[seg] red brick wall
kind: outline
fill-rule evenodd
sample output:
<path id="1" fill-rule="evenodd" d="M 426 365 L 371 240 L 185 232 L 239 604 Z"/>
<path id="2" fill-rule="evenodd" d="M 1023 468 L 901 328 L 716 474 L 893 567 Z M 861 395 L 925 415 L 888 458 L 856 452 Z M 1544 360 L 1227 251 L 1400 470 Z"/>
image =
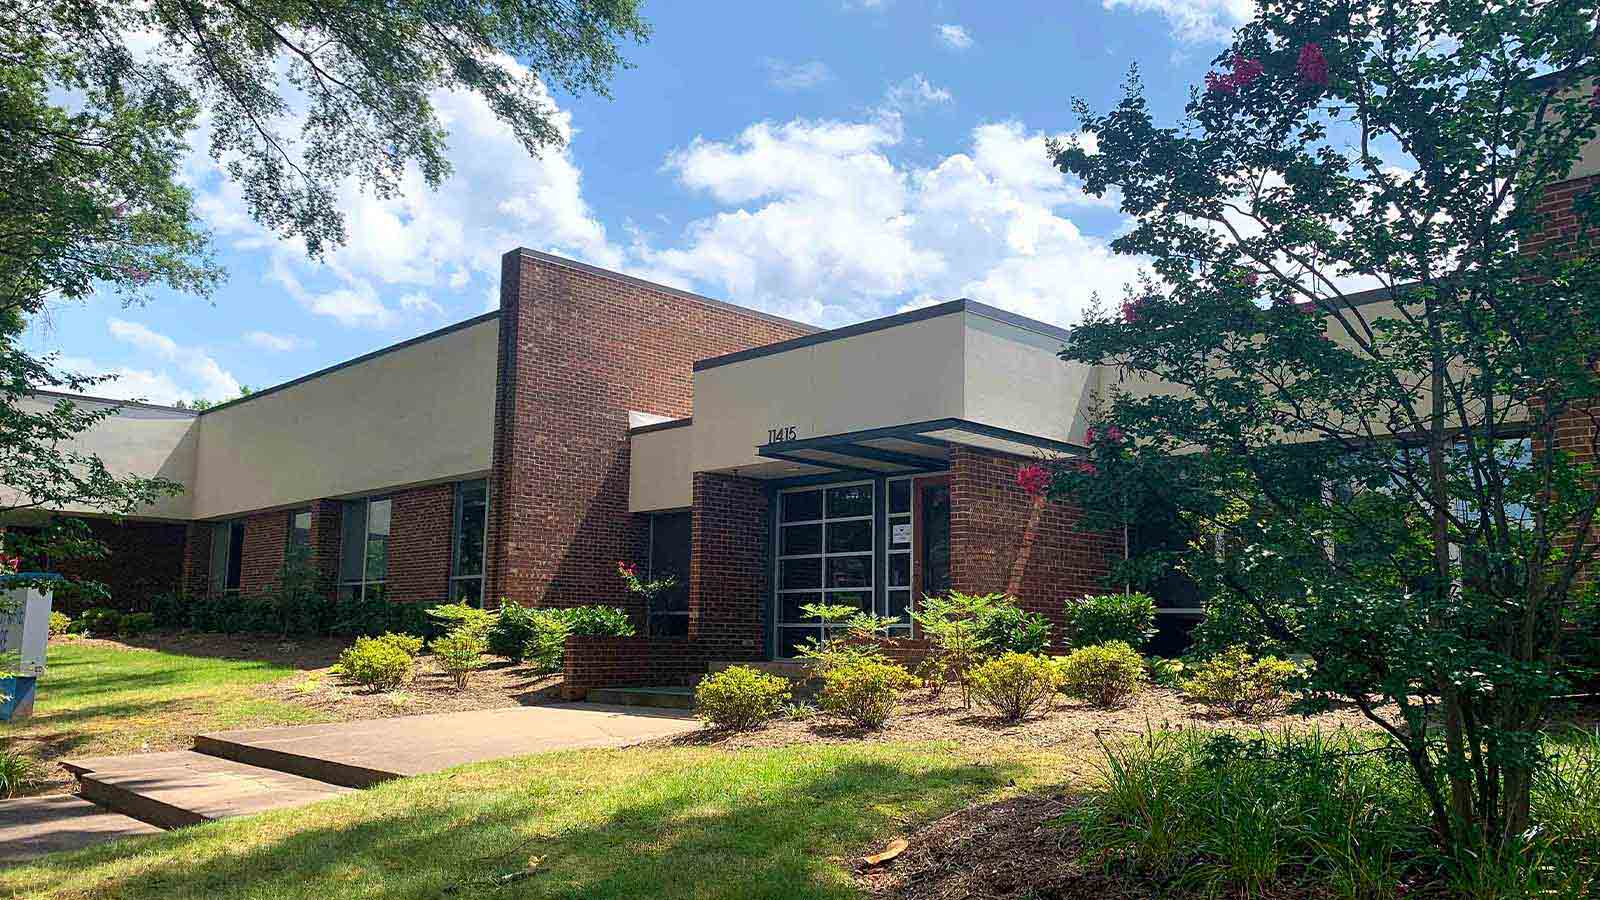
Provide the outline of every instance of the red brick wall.
<path id="1" fill-rule="evenodd" d="M 1050 617 L 1056 637 L 1064 635 L 1063 606 L 1065 600 L 1103 591 L 1110 558 L 1121 552 L 1120 542 L 1108 535 L 1078 530 L 1079 515 L 1071 506 L 1030 496 L 1017 485 L 1016 473 L 1029 460 L 961 447 L 951 447 L 951 573 L 953 589 L 970 593 L 1004 592 L 1016 596 L 1024 607 Z"/>
<path id="2" fill-rule="evenodd" d="M 289 526 L 289 512 L 279 510 L 251 515 L 245 518 L 240 575 L 240 592 L 246 594 L 258 593 L 273 589 L 278 585 L 284 562 Z"/>
<path id="3" fill-rule="evenodd" d="M 91 533 L 109 552 L 104 558 L 68 560 L 53 563 L 52 568 L 70 579 L 99 582 L 109 590 L 109 599 L 81 598 L 70 590 L 60 592 L 54 608 L 73 616 L 90 606 L 104 606 L 127 611 L 147 611 L 153 595 L 179 590 L 184 574 L 186 525 L 178 523 L 85 518 Z"/>
<path id="4" fill-rule="evenodd" d="M 388 596 L 392 601 L 434 603 L 445 602 L 448 598 L 454 504 L 454 484 L 442 484 L 392 494 L 392 520 L 389 557 Z"/>
<path id="5" fill-rule="evenodd" d="M 528 605 L 568 605 L 625 601 L 613 569 L 616 559 L 642 560 L 646 533 L 644 519 L 628 514 L 628 409 L 679 417 L 691 415 L 693 362 L 700 359 L 809 334 L 809 328 L 663 287 L 520 249 L 502 259 L 500 341 L 488 547 L 486 598 L 508 597 Z"/>
<path id="6" fill-rule="evenodd" d="M 309 545 L 308 563 L 316 574 L 319 589 L 329 593 L 334 591 L 337 579 L 341 538 L 342 504 L 335 500 L 316 500 L 311 505 L 312 518 Z"/>
<path id="7" fill-rule="evenodd" d="M 1552 254 L 1562 258 L 1571 257 L 1594 245 L 1595 240 L 1592 226 L 1586 238 L 1580 234 L 1580 223 L 1573 209 L 1573 201 L 1581 195 L 1600 189 L 1600 176 L 1592 176 L 1554 184 L 1548 188 L 1534 209 L 1538 220 L 1536 230 L 1524 237 L 1519 249 L 1526 254 Z M 1555 447 L 1572 454 L 1578 462 L 1596 463 L 1600 440 L 1600 403 L 1576 405 L 1560 416 L 1556 422 Z M 1593 582 L 1600 574 L 1600 567 L 1590 566 L 1583 572 L 1582 581 Z M 1563 543 L 1569 550 L 1574 542 L 1570 536 Z M 1535 441 L 1535 452 L 1542 450 L 1542 442 Z M 1591 534 L 1590 540 L 1600 540 L 1600 535 Z"/>
<path id="8" fill-rule="evenodd" d="M 454 483 L 393 492 L 388 583 L 389 598 L 402 602 L 442 602 L 447 598 L 454 510 Z M 289 536 L 291 510 L 284 509 L 246 515 L 241 567 L 241 593 L 268 591 L 279 583 Z M 319 500 L 311 503 L 312 517 L 310 564 L 318 574 L 321 588 L 330 593 L 335 590 L 341 549 L 342 502 L 337 500 Z M 213 522 L 189 523 L 187 540 L 178 544 L 175 582 L 191 595 L 204 595 L 209 587 L 210 538 Z M 177 534 L 182 538 L 184 526 L 179 525 Z"/>
<path id="9" fill-rule="evenodd" d="M 722 658 L 762 658 L 765 654 L 763 614 L 770 593 L 768 495 L 763 482 L 728 475 L 695 472 L 692 493 L 692 548 L 689 590 L 689 637 L 706 645 L 720 647 Z"/>
<path id="10" fill-rule="evenodd" d="M 212 523 L 192 522 L 185 526 L 185 538 L 182 554 L 182 569 L 180 590 L 190 596 L 202 596 L 207 592 L 209 584 L 209 576 L 211 533 Z"/>

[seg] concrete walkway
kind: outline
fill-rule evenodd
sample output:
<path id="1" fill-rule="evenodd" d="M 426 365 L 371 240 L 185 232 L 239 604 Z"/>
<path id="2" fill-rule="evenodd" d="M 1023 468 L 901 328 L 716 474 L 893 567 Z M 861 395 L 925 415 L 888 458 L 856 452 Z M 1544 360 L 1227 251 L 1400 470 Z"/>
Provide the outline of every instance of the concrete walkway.
<path id="1" fill-rule="evenodd" d="M 469 763 L 556 750 L 624 746 L 697 729 L 700 723 L 685 711 L 574 703 L 323 724 L 252 729 L 198 735 L 194 747 L 199 752 L 349 787 L 366 787 L 386 780 L 440 770 Z"/>
<path id="2" fill-rule="evenodd" d="M 13 863 L 48 853 L 173 827 L 310 803 L 395 778 L 432 772 L 468 763 L 567 749 L 625 746 L 699 729 L 699 722 L 684 711 L 574 703 L 300 726 L 240 730 L 196 736 L 193 750 L 66 761 L 63 765 L 78 776 L 82 797 L 44 797 L 0 802 L 0 862 Z"/>

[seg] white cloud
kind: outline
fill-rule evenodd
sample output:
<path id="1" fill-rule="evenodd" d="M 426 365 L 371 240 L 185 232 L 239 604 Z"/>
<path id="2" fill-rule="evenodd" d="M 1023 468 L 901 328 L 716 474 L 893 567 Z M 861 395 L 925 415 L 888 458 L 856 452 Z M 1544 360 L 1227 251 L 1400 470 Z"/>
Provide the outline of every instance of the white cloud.
<path id="1" fill-rule="evenodd" d="M 445 310 L 440 304 L 424 293 L 414 292 L 402 296 L 399 302 L 402 309 L 409 311 L 429 314 L 441 317 L 445 315 Z"/>
<path id="2" fill-rule="evenodd" d="M 188 178 L 196 187 L 199 210 L 218 237 L 236 249 L 266 251 L 272 259 L 271 277 L 305 309 L 353 328 L 395 329 L 441 312 L 439 302 L 403 304 L 395 296 L 477 296 L 471 286 L 493 286 L 498 280 L 501 253 L 521 245 L 580 258 L 601 266 L 621 266 L 624 258 L 583 198 L 580 172 L 567 147 L 548 148 L 534 158 L 475 93 L 439 92 L 430 97 L 449 136 L 453 177 L 434 192 L 413 169 L 402 181 L 397 196 L 378 199 L 352 180 L 338 187 L 336 205 L 344 212 L 348 242 L 316 262 L 307 259 L 302 241 L 280 239 L 250 219 L 238 187 L 221 176 L 219 165 L 206 152 L 204 135 L 197 132 L 188 161 Z M 554 108 L 553 119 L 563 137 L 573 134 L 569 113 Z M 463 316 L 476 312 L 475 301 L 444 313 Z M 296 120 L 283 126 L 292 133 L 301 124 Z"/>
<path id="3" fill-rule="evenodd" d="M 246 342 L 258 348 L 272 352 L 290 352 L 309 345 L 308 341 L 293 335 L 282 335 L 266 331 L 256 330 L 248 332 L 243 336 Z"/>
<path id="4" fill-rule="evenodd" d="M 946 89 L 932 84 L 924 75 L 918 73 L 910 76 L 897 83 L 893 84 L 886 90 L 884 106 L 887 111 L 894 112 L 907 111 L 935 104 L 950 103 L 954 96 Z"/>
<path id="5" fill-rule="evenodd" d="M 1062 325 L 1074 321 L 1096 290 L 1111 299 L 1136 272 L 1136 261 L 1113 255 L 1104 240 L 1083 234 L 1063 211 L 1106 203 L 1084 195 L 1049 163 L 1044 136 L 1013 122 L 982 125 L 972 131 L 971 152 L 951 154 L 926 169 L 895 161 L 892 154 L 903 139 L 899 119 L 890 117 L 875 122 L 796 121 L 750 125 L 732 141 L 698 140 L 669 158 L 668 167 L 684 186 L 737 207 L 691 223 L 683 247 L 643 251 L 651 271 L 671 274 L 736 301 L 833 326 L 900 308 L 964 295 Z"/>
<path id="6" fill-rule="evenodd" d="M 1105 10 L 1127 8 L 1140 12 L 1154 12 L 1167 19 L 1176 37 L 1183 41 L 1194 42 L 1210 41 L 1221 42 L 1228 40 L 1234 28 L 1254 18 L 1256 11 L 1256 0 L 1102 0 Z"/>
<path id="7" fill-rule="evenodd" d="M 818 60 L 800 63 L 791 63 L 781 60 L 768 58 L 764 62 L 768 75 L 769 84 L 781 90 L 793 91 L 806 90 L 822 84 L 832 79 L 832 72 L 826 64 Z"/>
<path id="8" fill-rule="evenodd" d="M 939 24 L 935 30 L 937 39 L 947 47 L 957 50 L 964 50 L 971 47 L 973 43 L 973 39 L 970 33 L 964 26 L 957 24 Z"/>
<path id="9" fill-rule="evenodd" d="M 83 371 L 116 374 L 124 384 L 110 383 L 97 386 L 95 390 L 115 388 L 118 398 L 145 396 L 157 402 L 169 402 L 182 398 L 204 397 L 212 399 L 226 399 L 239 395 L 239 382 L 212 357 L 200 349 L 182 346 L 168 336 L 156 332 L 141 324 L 113 317 L 107 319 L 108 330 L 114 339 L 175 366 L 177 378 L 172 373 L 129 367 L 106 369 L 89 364 Z"/>

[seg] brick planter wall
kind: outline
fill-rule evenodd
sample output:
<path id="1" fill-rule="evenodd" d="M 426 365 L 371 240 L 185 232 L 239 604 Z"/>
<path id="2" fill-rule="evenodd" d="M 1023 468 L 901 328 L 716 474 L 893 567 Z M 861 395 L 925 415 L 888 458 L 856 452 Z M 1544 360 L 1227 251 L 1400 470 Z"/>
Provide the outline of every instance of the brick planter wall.
<path id="1" fill-rule="evenodd" d="M 1030 496 L 1017 485 L 1016 474 L 1030 460 L 968 448 L 951 447 L 951 574 L 954 590 L 971 593 L 1005 592 L 1017 597 L 1023 607 L 1049 617 L 1057 641 L 1064 635 L 1064 600 L 1104 591 L 1109 560 L 1121 552 L 1120 540 L 1110 535 L 1079 530 L 1080 515 L 1072 506 Z"/>
<path id="2" fill-rule="evenodd" d="M 590 689 L 605 687 L 644 687 L 693 686 L 706 672 L 708 663 L 715 654 L 713 650 L 689 639 L 675 638 L 609 638 L 572 636 L 566 640 L 562 694 L 568 700 L 582 700 Z"/>
<path id="3" fill-rule="evenodd" d="M 507 597 L 527 605 L 622 604 L 624 595 L 613 568 L 619 558 L 643 563 L 647 527 L 628 511 L 629 467 L 628 410 L 682 418 L 692 413 L 692 366 L 696 360 L 800 336 L 814 329 L 676 290 L 537 253 L 517 249 L 502 258 L 500 340 L 488 546 L 486 597 Z"/>

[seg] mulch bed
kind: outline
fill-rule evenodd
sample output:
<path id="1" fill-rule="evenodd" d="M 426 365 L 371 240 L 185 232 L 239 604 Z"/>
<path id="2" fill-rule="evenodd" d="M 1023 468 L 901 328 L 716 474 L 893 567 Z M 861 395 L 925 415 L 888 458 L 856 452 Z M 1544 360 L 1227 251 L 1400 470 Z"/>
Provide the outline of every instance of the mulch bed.
<path id="1" fill-rule="evenodd" d="M 1275 730 L 1285 727 L 1370 730 L 1377 727 L 1355 709 L 1341 709 L 1310 717 L 1290 713 L 1252 719 L 1220 718 L 1171 689 L 1151 688 L 1125 707 L 1107 710 L 1061 697 L 1047 714 L 1021 723 L 1005 723 L 979 708 L 963 709 L 958 692 L 949 688 L 936 698 L 923 689 L 906 694 L 894 715 L 881 730 L 866 732 L 825 714 L 803 720 L 781 719 L 754 731 L 730 733 L 709 730 L 663 739 L 664 743 L 711 745 L 730 749 L 786 746 L 800 743 L 874 741 L 950 741 L 975 749 L 1003 746 L 1047 750 L 1069 750 L 1095 746 L 1096 739 L 1142 734 L 1149 729 L 1189 727 Z M 1088 772 L 1099 759 L 1099 753 L 1082 754 L 1083 772 L 1063 772 L 1063 779 Z"/>
<path id="2" fill-rule="evenodd" d="M 907 849 L 893 860 L 874 866 L 862 861 L 855 862 L 856 881 L 869 896 L 913 900 L 1130 900 L 1156 897 L 1185 898 L 1207 896 L 1201 892 L 1131 874 L 1109 872 L 1085 853 L 1071 826 L 1058 821 L 1074 801 L 1064 795 L 1026 795 L 960 810 L 909 835 Z M 1280 883 L 1252 896 L 1267 900 L 1309 900 L 1326 894 L 1314 886 Z M 860 856 L 876 852 L 877 848 L 866 848 Z"/>
<path id="3" fill-rule="evenodd" d="M 522 663 L 498 659 L 471 675 L 466 689 L 457 689 L 452 678 L 440 669 L 431 654 L 417 657 L 415 680 L 397 691 L 383 692 L 350 683 L 325 666 L 261 686 L 257 691 L 262 698 L 310 707 L 336 720 L 356 720 L 513 707 L 558 702 L 561 675 L 539 675 Z"/>

